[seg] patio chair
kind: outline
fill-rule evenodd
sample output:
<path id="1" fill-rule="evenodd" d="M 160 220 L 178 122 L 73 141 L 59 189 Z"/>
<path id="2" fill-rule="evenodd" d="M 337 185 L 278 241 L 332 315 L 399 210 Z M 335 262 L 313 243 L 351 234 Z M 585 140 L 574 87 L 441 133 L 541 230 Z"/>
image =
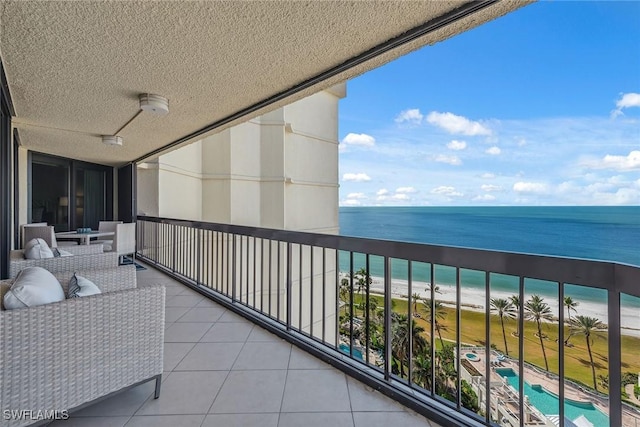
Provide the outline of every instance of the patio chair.
<path id="1" fill-rule="evenodd" d="M 40 225 L 32 225 L 23 227 L 23 246 L 31 240 L 35 238 L 41 238 L 52 248 L 60 246 L 76 246 L 78 242 L 62 242 L 58 243 L 55 234 L 54 226 Z"/>
<path id="2" fill-rule="evenodd" d="M 116 229 L 112 244 L 105 243 L 104 248 L 105 252 L 113 252 L 117 253 L 120 260 L 126 255 L 132 254 L 135 259 L 136 243 L 136 223 L 124 223 L 122 224 L 116 224 Z"/>
<path id="3" fill-rule="evenodd" d="M 19 248 L 24 248 L 28 240 L 25 240 L 25 228 L 30 227 L 34 227 L 45 226 L 49 225 L 45 222 L 36 222 L 38 223 L 22 224 L 19 226 L 20 234 L 20 240 L 19 244 L 20 244 Z"/>
<path id="4" fill-rule="evenodd" d="M 99 221 L 98 232 L 111 232 L 115 233 L 118 224 L 122 224 L 124 221 Z M 93 244 L 113 245 L 113 238 L 105 237 L 99 237 L 89 243 Z"/>
<path id="5" fill-rule="evenodd" d="M 76 273 L 90 280 L 100 288 L 101 294 L 68 299 L 48 304 L 11 310 L 0 309 L 0 411 L 41 411 L 45 409 L 72 412 L 98 400 L 155 378 L 155 398 L 159 397 L 163 367 L 165 290 L 162 284 L 137 288 L 135 266 L 122 266 L 107 269 L 80 271 Z M 8 427 L 20 427 L 35 422 L 28 417 L 10 419 L 3 418 L 0 425 Z M 67 295 L 69 279 L 75 274 L 69 271 L 55 275 Z M 0 302 L 10 287 L 12 280 L 0 281 Z"/>

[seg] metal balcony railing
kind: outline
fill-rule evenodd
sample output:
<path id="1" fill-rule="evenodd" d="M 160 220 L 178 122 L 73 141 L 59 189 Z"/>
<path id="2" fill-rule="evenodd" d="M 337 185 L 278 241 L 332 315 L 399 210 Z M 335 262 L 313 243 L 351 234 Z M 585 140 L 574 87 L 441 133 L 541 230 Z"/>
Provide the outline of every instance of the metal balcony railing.
<path id="1" fill-rule="evenodd" d="M 327 235 L 144 216 L 138 216 L 137 255 L 197 290 L 443 425 L 565 425 L 565 421 L 582 416 L 595 425 L 640 427 L 640 407 L 635 399 L 620 392 L 634 370 L 640 346 L 640 267 L 617 263 Z M 584 305 L 586 316 L 579 306 L 565 313 L 565 296 Z"/>

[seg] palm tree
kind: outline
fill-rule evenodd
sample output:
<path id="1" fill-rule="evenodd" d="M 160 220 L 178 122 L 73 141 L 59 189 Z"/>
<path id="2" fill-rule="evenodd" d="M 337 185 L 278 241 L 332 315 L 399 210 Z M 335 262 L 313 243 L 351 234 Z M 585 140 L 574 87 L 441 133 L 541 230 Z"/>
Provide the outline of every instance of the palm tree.
<path id="1" fill-rule="evenodd" d="M 589 355 L 592 372 L 593 381 L 595 390 L 598 391 L 596 379 L 595 368 L 592 355 L 591 344 L 592 341 L 591 336 L 600 337 L 599 333 L 607 329 L 607 325 L 596 318 L 587 316 L 577 315 L 571 321 L 570 327 L 575 334 L 581 334 L 585 336 L 585 338 Z"/>
<path id="2" fill-rule="evenodd" d="M 434 301 L 434 328 L 438 334 L 442 347 L 444 347 L 444 343 L 441 334 L 442 330 L 447 330 L 446 326 L 441 323 L 440 320 L 445 320 L 447 313 L 444 306 L 438 301 Z M 424 306 L 425 320 L 431 324 L 431 299 L 424 299 Z"/>
<path id="3" fill-rule="evenodd" d="M 519 310 L 520 304 L 520 299 L 519 295 L 514 295 L 516 294 L 512 295 L 509 298 L 510 303 L 516 308 L 516 311 Z"/>
<path id="4" fill-rule="evenodd" d="M 525 318 L 536 322 L 539 339 L 543 354 L 545 365 L 545 369 L 549 371 L 548 363 L 542 335 L 541 326 L 541 321 L 551 321 L 553 317 L 551 310 L 548 304 L 544 302 L 543 298 L 537 295 L 533 295 L 525 304 Z"/>
<path id="5" fill-rule="evenodd" d="M 372 278 L 369 275 L 368 271 L 364 268 L 360 268 L 359 270 L 355 272 L 354 277 L 356 279 L 357 291 L 361 294 L 361 298 L 364 299 L 364 294 L 369 288 L 372 282 Z"/>
<path id="6" fill-rule="evenodd" d="M 566 296 L 565 298 L 564 296 L 564 305 L 567 309 L 568 319 L 569 324 L 571 324 L 571 312 L 572 310 L 577 313 L 576 307 L 579 305 L 579 301 L 574 301 L 570 296 Z M 571 337 L 570 333 L 565 340 L 563 344 L 568 345 Z"/>
<path id="7" fill-rule="evenodd" d="M 422 353 L 428 344 L 423 335 L 425 330 L 415 322 L 415 320 L 411 319 L 411 336 L 409 329 L 409 317 L 403 314 L 394 315 L 392 322 L 392 341 L 391 345 L 393 354 L 399 362 L 400 372 L 400 376 L 404 377 L 404 364 L 408 361 L 409 347 L 410 340 L 413 340 L 413 351 L 417 354 Z"/>
<path id="8" fill-rule="evenodd" d="M 434 288 L 434 293 L 441 294 L 441 292 L 439 286 L 440 285 L 435 285 Z M 431 284 L 427 284 L 427 288 L 426 286 L 425 291 L 426 292 L 430 293 L 431 291 Z"/>
<path id="9" fill-rule="evenodd" d="M 490 302 L 491 304 L 491 311 L 496 312 L 499 316 L 502 329 L 506 355 L 509 355 L 504 325 L 504 317 L 512 319 L 516 317 L 515 309 L 510 301 L 508 301 L 505 299 L 496 299 L 492 298 Z"/>
<path id="10" fill-rule="evenodd" d="M 339 290 L 339 296 L 340 300 L 344 302 L 345 311 L 345 315 L 347 313 L 349 294 L 350 296 L 350 282 L 349 278 L 346 277 L 341 280 Z"/>
<path id="11" fill-rule="evenodd" d="M 519 315 L 520 305 L 520 299 L 519 295 L 513 295 L 509 296 L 509 301 L 514 308 L 515 319 L 516 317 L 517 319 Z M 519 336 L 519 328 L 517 328 L 515 332 L 515 336 Z"/>
<path id="12" fill-rule="evenodd" d="M 411 296 L 411 297 L 413 301 L 413 315 L 415 316 L 417 313 L 417 304 L 419 299 L 421 298 L 419 293 L 413 293 Z"/>
<path id="13" fill-rule="evenodd" d="M 413 382 L 426 389 L 431 390 L 431 358 L 422 354 L 418 354 L 413 361 Z M 424 353 L 429 353 L 427 344 L 427 351 Z"/>

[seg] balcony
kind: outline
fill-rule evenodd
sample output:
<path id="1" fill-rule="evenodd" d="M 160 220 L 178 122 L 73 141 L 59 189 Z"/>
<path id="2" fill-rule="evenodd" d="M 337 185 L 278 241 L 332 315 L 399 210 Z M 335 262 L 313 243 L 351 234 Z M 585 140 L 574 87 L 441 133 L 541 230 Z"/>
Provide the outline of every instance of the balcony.
<path id="1" fill-rule="evenodd" d="M 628 316 L 629 305 L 639 301 L 640 268 L 614 263 L 395 242 L 138 216 L 138 256 L 191 288 L 180 291 L 172 284 L 171 293 L 181 292 L 167 303 L 167 318 L 178 320 L 167 328 L 167 359 L 181 358 L 174 371 L 217 365 L 211 361 L 226 358 L 232 373 L 252 358 L 247 350 L 254 346 L 258 366 L 292 370 L 301 359 L 315 367 L 330 365 L 348 374 L 347 387 L 354 423 L 367 416 L 375 420 L 407 414 L 357 414 L 360 410 L 351 388 L 365 389 L 355 378 L 437 423 L 447 425 L 570 425 L 584 414 L 592 425 L 635 426 L 640 420 L 640 413 L 632 396 L 607 391 L 621 389 L 625 367 L 629 368 L 637 342 L 621 332 L 626 328 L 638 329 L 637 311 Z M 581 289 L 596 293 L 604 303 L 607 331 L 600 333 L 606 343 L 593 352 L 597 359 L 593 371 L 584 355 L 586 379 L 575 378 L 575 352 L 583 348 L 585 336 L 566 326 L 564 308 L 560 306 L 541 323 L 540 335 L 531 331 L 527 308 L 532 293 L 541 290 L 557 295 L 557 302 Z M 310 400 L 329 401 L 345 391 L 342 375 L 331 367 L 298 390 L 305 398 L 296 411 L 341 411 L 338 401 L 321 410 Z M 510 341 L 518 343 L 505 351 L 497 317 L 490 308 L 498 285 L 507 283 L 519 298 Z M 207 339 L 216 329 L 239 328 L 233 335 L 246 343 L 239 355 L 227 347 L 220 353 Z M 467 318 L 461 295 L 475 279 L 484 282 L 476 309 L 476 326 Z M 208 313 L 218 319 L 214 325 L 186 325 L 199 310 L 187 312 L 193 305 L 214 305 L 206 296 L 222 305 Z M 416 301 L 408 297 L 420 286 L 428 286 L 432 297 L 424 302 L 428 314 L 421 319 Z M 456 295 L 453 301 L 443 301 L 437 287 L 447 274 L 455 279 Z M 453 313 L 443 340 L 438 311 L 440 305 L 448 306 Z M 607 373 L 607 385 L 588 383 L 596 366 Z M 289 382 L 300 372 L 287 377 L 280 413 L 287 413 Z M 320 384 L 328 384 L 328 397 L 312 398 Z M 543 348 L 545 365 L 532 354 L 539 341 Z M 274 347 L 261 349 L 253 341 L 258 334 Z M 472 344 L 467 331 L 480 325 L 482 332 Z M 398 296 L 399 276 L 404 278 L 407 294 Z M 198 350 L 184 360 L 176 348 Z M 373 393 L 368 397 L 385 404 L 379 408 L 388 408 L 389 401 Z M 181 346 L 174 342 L 193 334 L 193 343 Z M 297 346 L 329 364 L 324 364 L 299 351 Z M 277 336 L 272 336 L 243 319 L 249 319 Z M 216 408 L 225 393 L 219 392 L 211 408 Z M 226 319 L 236 319 L 239 325 L 227 326 Z M 234 393 L 241 401 L 244 392 L 239 388 Z M 451 354 L 447 362 L 442 354 L 445 349 Z M 535 390 L 543 394 L 543 403 L 534 394 Z M 412 332 L 422 327 L 421 339 Z M 573 345 L 557 345 L 570 338 Z M 274 386 L 278 379 L 264 380 Z M 451 368 L 446 377 L 440 375 Z"/>
<path id="2" fill-rule="evenodd" d="M 51 426 L 90 425 L 113 426 L 297 426 L 301 425 L 316 426 L 374 426 L 378 425 L 437 426 L 424 418 L 302 350 L 164 274 L 150 267 L 137 273 L 139 286 L 160 282 L 166 286 L 166 324 L 163 384 L 160 399 L 153 400 L 154 382 L 146 383 L 72 414 L 70 420 L 53 422 Z"/>

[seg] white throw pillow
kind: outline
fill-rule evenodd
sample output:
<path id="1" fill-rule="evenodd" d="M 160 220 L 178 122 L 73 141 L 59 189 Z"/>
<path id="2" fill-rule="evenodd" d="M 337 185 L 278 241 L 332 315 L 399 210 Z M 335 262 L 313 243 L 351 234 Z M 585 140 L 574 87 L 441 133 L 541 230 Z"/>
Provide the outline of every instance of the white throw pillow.
<path id="1" fill-rule="evenodd" d="M 98 286 L 89 280 L 85 278 L 74 273 L 73 277 L 70 279 L 68 291 L 68 298 L 83 297 L 102 293 Z"/>
<path id="2" fill-rule="evenodd" d="M 40 238 L 34 238 L 27 243 L 24 249 L 24 255 L 26 259 L 38 259 L 53 258 L 54 256 L 52 251 L 44 240 Z"/>
<path id="3" fill-rule="evenodd" d="M 6 310 L 30 307 L 61 301 L 65 299 L 64 292 L 58 280 L 46 269 L 39 267 L 27 267 L 18 273 L 10 289 L 4 296 L 4 306 Z"/>
<path id="4" fill-rule="evenodd" d="M 53 248 L 52 251 L 54 253 L 54 257 L 66 257 L 73 256 L 74 254 L 64 250 L 57 248 Z"/>

